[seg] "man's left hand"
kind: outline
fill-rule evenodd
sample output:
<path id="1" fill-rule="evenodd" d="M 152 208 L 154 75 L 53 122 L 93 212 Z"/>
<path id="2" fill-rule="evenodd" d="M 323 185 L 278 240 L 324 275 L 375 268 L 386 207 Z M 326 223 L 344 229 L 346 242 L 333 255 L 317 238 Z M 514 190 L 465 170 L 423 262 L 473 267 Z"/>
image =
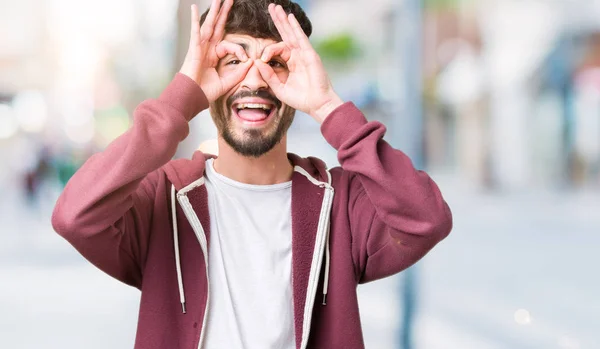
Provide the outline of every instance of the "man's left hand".
<path id="1" fill-rule="evenodd" d="M 335 109 L 344 103 L 335 92 L 319 56 L 316 52 L 293 14 L 287 15 L 280 5 L 270 4 L 268 10 L 282 38 L 282 42 L 268 46 L 264 51 L 262 57 L 255 62 L 262 76 L 269 85 L 278 99 L 291 107 L 309 114 L 320 123 Z M 286 61 L 289 74 L 286 81 L 281 81 L 274 69 L 268 63 L 275 55 Z"/>

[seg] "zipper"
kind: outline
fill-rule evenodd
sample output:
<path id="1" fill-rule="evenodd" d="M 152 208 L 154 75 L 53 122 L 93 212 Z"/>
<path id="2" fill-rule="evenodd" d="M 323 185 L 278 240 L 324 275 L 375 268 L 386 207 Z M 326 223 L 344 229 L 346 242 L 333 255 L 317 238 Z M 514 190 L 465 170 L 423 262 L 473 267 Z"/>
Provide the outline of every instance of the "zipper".
<path id="1" fill-rule="evenodd" d="M 313 310 L 323 258 L 325 254 L 325 248 L 328 236 L 327 232 L 329 227 L 329 222 L 333 199 L 334 191 L 333 187 L 325 183 L 318 184 L 325 191 L 320 214 L 315 243 L 315 247 L 313 251 L 313 258 L 310 271 L 308 288 L 305 305 L 303 322 L 302 339 L 300 349 L 304 349 L 307 347 L 310 331 Z"/>
<path id="2" fill-rule="evenodd" d="M 202 250 L 205 263 L 207 284 L 207 296 L 204 315 L 201 328 L 200 339 L 198 345 L 198 349 L 201 349 L 205 335 L 205 329 L 209 310 L 210 298 L 210 285 L 208 275 L 208 246 L 205 232 L 186 194 L 181 192 L 176 195 L 188 221 L 192 227 L 199 242 Z"/>

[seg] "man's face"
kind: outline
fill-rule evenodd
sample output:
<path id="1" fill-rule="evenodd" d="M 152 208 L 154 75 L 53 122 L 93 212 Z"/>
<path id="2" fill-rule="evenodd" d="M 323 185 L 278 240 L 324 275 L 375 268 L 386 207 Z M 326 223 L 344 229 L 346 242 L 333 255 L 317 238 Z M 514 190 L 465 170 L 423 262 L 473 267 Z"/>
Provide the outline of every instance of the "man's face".
<path id="1" fill-rule="evenodd" d="M 261 75 L 257 67 L 253 64 L 242 81 L 236 86 L 210 105 L 210 111 L 221 137 L 237 152 L 245 156 L 259 157 L 269 151 L 278 144 L 285 135 L 294 118 L 295 110 L 279 101 Z M 227 34 L 223 39 L 230 42 L 241 45 L 245 50 L 250 60 L 260 59 L 264 49 L 269 45 L 277 42 L 270 39 L 258 39 L 247 35 L 233 34 Z M 234 55 L 228 55 L 219 61 L 217 68 L 218 73 L 223 76 L 232 72 L 236 69 L 242 69 L 240 60 Z M 272 67 L 282 83 L 286 81 L 289 73 L 285 61 L 276 55 L 268 64 Z"/>

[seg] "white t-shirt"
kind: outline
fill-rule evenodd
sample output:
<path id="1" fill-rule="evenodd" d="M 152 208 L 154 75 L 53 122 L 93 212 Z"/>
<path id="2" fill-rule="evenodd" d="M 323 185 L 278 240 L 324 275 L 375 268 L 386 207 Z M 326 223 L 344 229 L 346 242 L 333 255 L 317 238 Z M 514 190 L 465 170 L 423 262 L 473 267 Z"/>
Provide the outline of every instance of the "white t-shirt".
<path id="1" fill-rule="evenodd" d="M 203 348 L 210 349 L 295 349 L 291 272 L 292 243 L 291 224 L 291 182 L 272 185 L 251 185 L 237 182 L 217 173 L 213 166 L 213 159 L 206 161 L 206 187 L 208 191 L 210 219 L 209 274 L 210 297 L 208 314 Z"/>

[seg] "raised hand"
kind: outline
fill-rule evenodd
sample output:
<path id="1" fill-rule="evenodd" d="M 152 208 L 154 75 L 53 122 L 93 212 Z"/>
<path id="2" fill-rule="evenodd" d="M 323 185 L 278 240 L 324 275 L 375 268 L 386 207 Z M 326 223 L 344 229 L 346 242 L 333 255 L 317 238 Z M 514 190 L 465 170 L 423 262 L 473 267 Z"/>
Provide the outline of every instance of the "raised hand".
<path id="1" fill-rule="evenodd" d="M 237 84 L 243 79 L 252 63 L 241 46 L 223 40 L 226 22 L 234 0 L 225 0 L 221 8 L 221 0 L 213 0 L 205 21 L 201 28 L 198 9 L 196 5 L 191 6 L 191 32 L 189 48 L 180 72 L 188 76 L 198 84 L 205 94 L 209 102 L 213 102 Z M 222 75 L 217 72 L 216 68 L 220 59 L 229 54 L 235 55 L 242 61 L 241 68 Z"/>
<path id="2" fill-rule="evenodd" d="M 265 48 L 261 59 L 255 62 L 263 78 L 269 85 L 278 99 L 294 108 L 310 115 L 321 123 L 332 111 L 343 103 L 333 88 L 319 56 L 316 52 L 293 14 L 287 15 L 281 6 L 270 4 L 268 10 L 281 36 L 283 41 Z M 275 55 L 286 61 L 289 74 L 286 80 L 282 82 L 271 66 L 267 64 Z"/>

